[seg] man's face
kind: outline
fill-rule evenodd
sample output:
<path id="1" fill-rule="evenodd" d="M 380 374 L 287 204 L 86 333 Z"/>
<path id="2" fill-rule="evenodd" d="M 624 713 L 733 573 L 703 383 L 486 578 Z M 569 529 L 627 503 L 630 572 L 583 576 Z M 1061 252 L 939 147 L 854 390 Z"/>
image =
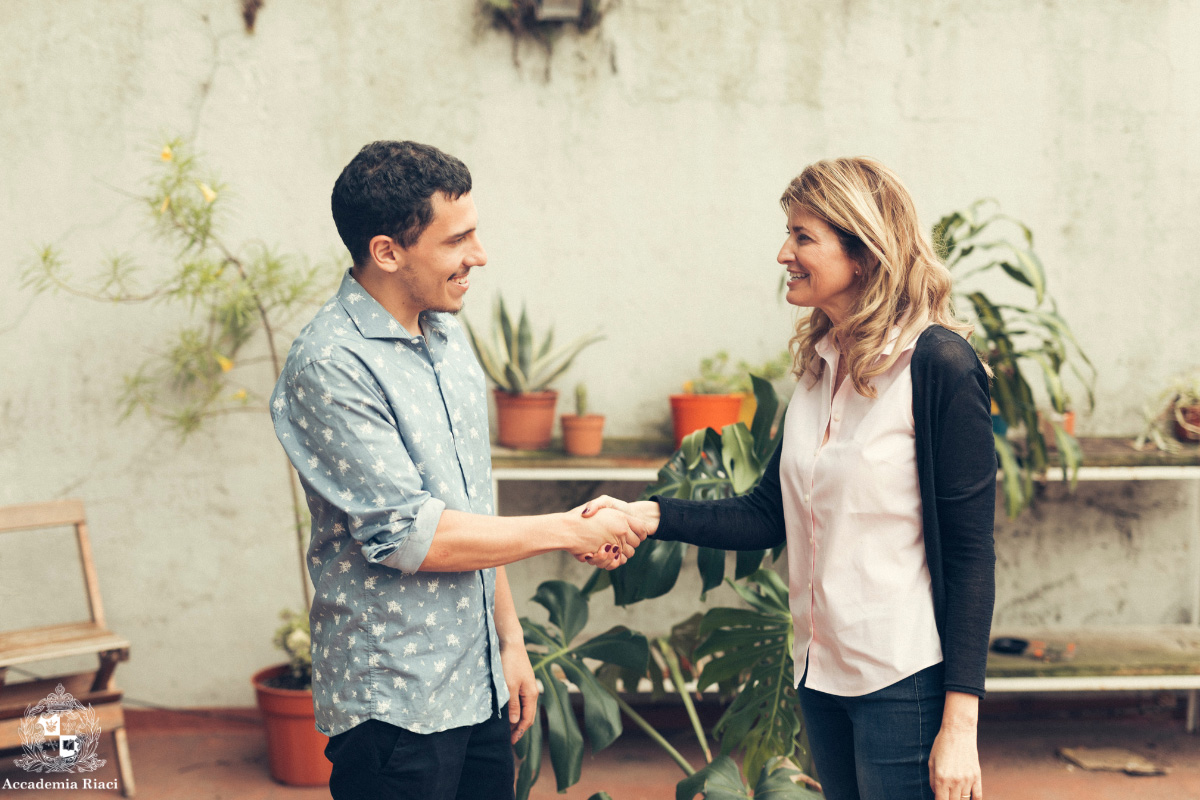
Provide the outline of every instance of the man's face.
<path id="1" fill-rule="evenodd" d="M 464 297 L 469 288 L 468 274 L 472 268 L 484 266 L 488 259 L 476 233 L 478 215 L 470 192 L 453 201 L 439 191 L 431 197 L 434 219 L 410 248 L 400 250 L 400 263 L 395 275 L 411 302 L 411 306 L 421 310 L 456 313 L 463 307 Z"/>

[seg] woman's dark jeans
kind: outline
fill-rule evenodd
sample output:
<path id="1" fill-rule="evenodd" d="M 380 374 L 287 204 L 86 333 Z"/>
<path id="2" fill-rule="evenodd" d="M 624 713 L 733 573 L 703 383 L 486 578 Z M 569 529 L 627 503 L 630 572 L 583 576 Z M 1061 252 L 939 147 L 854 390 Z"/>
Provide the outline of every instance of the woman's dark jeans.
<path id="1" fill-rule="evenodd" d="M 943 665 L 939 663 L 875 692 L 855 697 L 842 697 L 811 690 L 801 684 L 798 693 L 815 767 L 827 800 L 933 800 L 928 762 L 934 740 L 940 728 L 944 706 Z"/>

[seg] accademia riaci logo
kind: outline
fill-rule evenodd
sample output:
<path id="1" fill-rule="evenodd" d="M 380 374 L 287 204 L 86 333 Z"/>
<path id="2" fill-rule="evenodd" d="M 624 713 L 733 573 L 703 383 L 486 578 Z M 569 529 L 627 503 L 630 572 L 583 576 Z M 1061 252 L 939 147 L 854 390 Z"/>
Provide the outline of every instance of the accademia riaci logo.
<path id="1" fill-rule="evenodd" d="M 24 755 L 15 761 L 16 765 L 30 772 L 69 773 L 95 771 L 107 762 L 97 757 L 96 753 L 101 731 L 95 712 L 91 707 L 80 704 L 60 683 L 51 694 L 35 705 L 28 708 L 18 730 L 23 743 Z"/>

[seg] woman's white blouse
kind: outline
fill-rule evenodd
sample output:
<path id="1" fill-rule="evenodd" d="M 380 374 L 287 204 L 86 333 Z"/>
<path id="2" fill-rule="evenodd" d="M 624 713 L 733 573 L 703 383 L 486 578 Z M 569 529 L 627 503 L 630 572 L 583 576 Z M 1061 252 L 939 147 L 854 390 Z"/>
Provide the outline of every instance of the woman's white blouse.
<path id="1" fill-rule="evenodd" d="M 815 348 L 826 365 L 820 380 L 801 379 L 790 402 L 786 418 L 780 473 L 788 551 L 790 604 L 795 630 L 795 671 L 797 686 L 807 667 L 806 687 L 839 696 L 858 696 L 878 690 L 942 660 L 923 539 L 922 512 L 916 464 L 910 364 L 915 338 L 889 370 L 872 380 L 877 398 L 859 396 L 848 377 L 834 396 L 832 391 L 840 357 L 827 335 Z M 894 327 L 885 354 L 891 353 L 901 329 Z"/>

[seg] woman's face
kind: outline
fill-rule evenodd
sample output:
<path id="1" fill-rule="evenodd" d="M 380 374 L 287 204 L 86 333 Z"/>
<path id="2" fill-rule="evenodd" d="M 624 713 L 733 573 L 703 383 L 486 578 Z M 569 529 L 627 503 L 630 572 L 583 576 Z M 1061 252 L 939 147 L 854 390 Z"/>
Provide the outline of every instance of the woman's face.
<path id="1" fill-rule="evenodd" d="M 860 267 L 843 248 L 835 230 L 822 219 L 797 205 L 793 205 L 788 217 L 788 236 L 776 260 L 786 268 L 788 275 L 786 300 L 792 305 L 817 308 L 825 312 L 835 324 L 839 324 L 849 312 L 857 295 L 855 271 Z"/>

